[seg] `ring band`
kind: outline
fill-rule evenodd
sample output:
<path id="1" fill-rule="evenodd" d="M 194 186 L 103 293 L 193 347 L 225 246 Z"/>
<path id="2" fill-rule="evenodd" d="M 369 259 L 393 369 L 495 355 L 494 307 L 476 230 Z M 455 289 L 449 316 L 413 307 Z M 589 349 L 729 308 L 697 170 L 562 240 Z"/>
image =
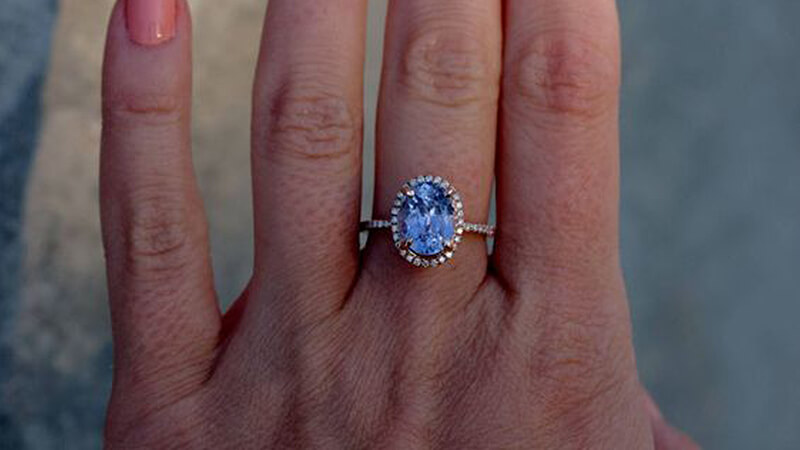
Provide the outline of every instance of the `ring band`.
<path id="1" fill-rule="evenodd" d="M 490 238 L 494 236 L 496 229 L 495 225 L 481 224 L 476 224 L 465 222 L 464 225 L 464 233 L 472 233 L 484 235 Z M 375 230 L 379 230 L 391 228 L 391 222 L 386 220 L 369 220 L 360 222 L 360 231 L 363 232 Z"/>
<path id="2" fill-rule="evenodd" d="M 464 220 L 464 205 L 460 195 L 453 185 L 443 178 L 430 176 L 418 176 L 406 182 L 397 194 L 392 207 L 390 220 L 378 219 L 362 221 L 360 225 L 360 232 L 391 229 L 394 243 L 400 255 L 408 262 L 418 267 L 436 267 L 453 258 L 455 252 L 465 233 L 474 233 L 490 238 L 494 236 L 497 227 L 487 224 L 469 223 Z"/>

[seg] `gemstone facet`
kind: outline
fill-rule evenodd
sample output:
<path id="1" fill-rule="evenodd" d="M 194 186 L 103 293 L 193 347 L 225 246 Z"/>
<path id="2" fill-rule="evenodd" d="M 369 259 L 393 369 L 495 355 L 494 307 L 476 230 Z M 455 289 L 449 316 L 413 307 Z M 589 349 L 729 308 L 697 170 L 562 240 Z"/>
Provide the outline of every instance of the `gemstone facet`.
<path id="1" fill-rule="evenodd" d="M 417 255 L 428 257 L 437 255 L 445 251 L 447 245 L 451 243 L 456 235 L 456 208 L 445 187 L 435 181 L 425 179 L 415 183 L 405 191 L 397 212 L 398 232 L 400 242 L 409 243 L 407 249 Z"/>

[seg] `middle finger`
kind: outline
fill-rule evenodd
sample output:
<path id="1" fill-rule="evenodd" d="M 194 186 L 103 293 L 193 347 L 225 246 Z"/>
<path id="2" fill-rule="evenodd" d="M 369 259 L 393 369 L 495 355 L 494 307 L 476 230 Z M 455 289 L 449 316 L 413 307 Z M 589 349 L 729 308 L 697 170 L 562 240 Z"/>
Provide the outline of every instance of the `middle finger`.
<path id="1" fill-rule="evenodd" d="M 499 1 L 473 0 L 392 0 L 389 4 L 383 74 L 378 112 L 375 204 L 375 217 L 388 218 L 394 196 L 405 181 L 419 175 L 438 175 L 450 181 L 461 192 L 467 222 L 484 222 L 487 217 L 492 186 L 501 58 L 501 6 Z M 486 245 L 482 238 L 467 235 L 450 267 L 424 271 L 452 277 L 478 286 L 486 269 Z M 397 255 L 390 236 L 381 235 L 371 240 L 369 258 L 380 258 L 379 267 L 389 268 L 391 273 L 420 274 L 419 270 L 409 265 Z"/>
<path id="2" fill-rule="evenodd" d="M 252 164 L 253 170 L 255 233 L 255 262 L 253 286 L 293 293 L 287 305 L 268 304 L 269 311 L 278 306 L 297 308 L 311 315 L 326 315 L 340 304 L 357 272 L 358 256 L 357 226 L 360 207 L 362 108 L 364 41 L 367 0 L 274 0 L 269 2 L 254 91 Z"/>

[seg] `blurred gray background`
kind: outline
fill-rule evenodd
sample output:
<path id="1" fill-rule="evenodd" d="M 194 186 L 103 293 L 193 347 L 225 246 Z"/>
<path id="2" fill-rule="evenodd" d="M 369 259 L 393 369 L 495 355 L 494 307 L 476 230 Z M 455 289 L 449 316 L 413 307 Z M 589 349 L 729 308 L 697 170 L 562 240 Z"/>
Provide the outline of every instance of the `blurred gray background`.
<path id="1" fill-rule="evenodd" d="M 694 436 L 707 449 L 800 449 L 800 80 L 800 3 L 796 0 L 620 0 L 624 44 L 622 242 L 641 375 L 671 421 Z M 100 448 L 103 411 L 110 382 L 110 345 L 97 205 L 99 118 L 99 76 L 105 25 L 112 0 L 0 0 L 0 448 Z M 231 299 L 248 279 L 252 255 L 248 163 L 249 93 L 265 0 L 193 0 L 196 37 L 195 163 L 209 214 L 216 275 L 221 297 Z M 367 80 L 369 122 L 374 116 L 384 0 L 372 2 Z M 48 48 L 52 19 L 56 18 L 52 48 Z M 366 149 L 372 149 L 372 130 L 366 135 Z M 373 185 L 368 175 L 365 190 Z"/>

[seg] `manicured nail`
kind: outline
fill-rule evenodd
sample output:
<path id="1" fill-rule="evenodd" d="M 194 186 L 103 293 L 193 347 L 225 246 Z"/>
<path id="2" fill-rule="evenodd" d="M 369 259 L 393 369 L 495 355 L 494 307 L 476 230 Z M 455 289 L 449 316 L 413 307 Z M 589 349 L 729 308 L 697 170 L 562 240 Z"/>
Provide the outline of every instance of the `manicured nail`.
<path id="1" fill-rule="evenodd" d="M 126 13 L 128 29 L 131 39 L 140 45 L 153 46 L 167 42 L 175 36 L 176 28 L 176 0 L 126 0 Z"/>

